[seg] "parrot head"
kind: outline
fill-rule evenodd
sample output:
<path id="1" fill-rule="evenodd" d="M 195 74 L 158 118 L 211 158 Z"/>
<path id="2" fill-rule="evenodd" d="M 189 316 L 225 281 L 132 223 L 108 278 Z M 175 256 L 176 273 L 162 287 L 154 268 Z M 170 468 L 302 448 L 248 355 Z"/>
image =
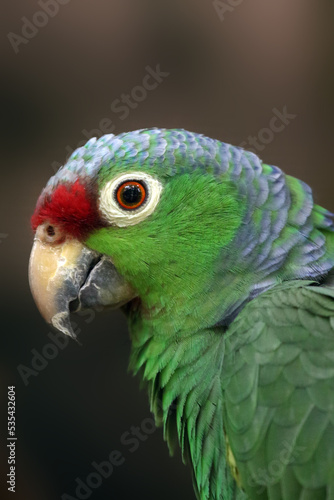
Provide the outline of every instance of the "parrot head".
<path id="1" fill-rule="evenodd" d="M 32 221 L 35 237 L 29 265 L 29 280 L 34 299 L 43 317 L 56 328 L 64 333 L 75 337 L 70 321 L 70 313 L 89 308 L 123 308 L 129 317 L 152 322 L 167 333 L 183 330 L 193 331 L 218 324 L 228 324 L 245 302 L 277 282 L 290 276 L 302 278 L 322 275 L 332 264 L 326 260 L 325 239 L 310 221 L 314 219 L 319 228 L 329 224 L 325 210 L 315 214 L 310 189 L 303 183 L 287 176 L 278 168 L 263 164 L 256 155 L 201 135 L 182 130 L 146 129 L 91 140 L 74 152 L 66 164 L 49 181 L 39 197 Z M 305 239 L 306 232 L 318 231 L 313 238 Z"/>
<path id="2" fill-rule="evenodd" d="M 148 314 L 152 311 L 160 313 L 178 303 L 187 301 L 197 294 L 199 298 L 211 284 L 210 276 L 214 271 L 214 262 L 221 252 L 222 246 L 230 241 L 241 222 L 242 208 L 237 199 L 235 186 L 229 182 L 216 182 L 220 167 L 218 159 L 213 162 L 213 155 L 217 154 L 215 141 L 183 131 L 164 131 L 153 129 L 123 134 L 119 136 L 107 135 L 98 140 L 92 139 L 83 147 L 75 151 L 65 166 L 50 180 L 39 198 L 32 220 L 35 238 L 30 260 L 29 275 L 32 292 L 38 308 L 45 319 L 63 333 L 74 336 L 70 322 L 70 312 L 90 307 L 118 307 L 128 303 L 138 305 Z"/>

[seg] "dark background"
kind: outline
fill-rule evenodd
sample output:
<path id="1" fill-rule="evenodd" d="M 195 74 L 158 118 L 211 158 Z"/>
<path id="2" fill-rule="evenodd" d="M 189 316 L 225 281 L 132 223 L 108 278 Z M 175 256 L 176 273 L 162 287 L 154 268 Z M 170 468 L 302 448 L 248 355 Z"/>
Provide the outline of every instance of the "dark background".
<path id="1" fill-rule="evenodd" d="M 311 184 L 317 202 L 333 210 L 333 112 L 334 54 L 333 8 L 330 1 L 285 0 L 221 1 L 220 17 L 212 1 L 176 0 L 165 1 L 69 0 L 25 43 L 19 43 L 14 51 L 13 35 L 21 35 L 26 19 L 44 23 L 35 13 L 42 9 L 36 0 L 19 0 L 8 4 L 2 19 L 4 26 L 1 49 L 2 61 L 2 86 L 1 211 L 0 238 L 1 266 L 1 388 L 5 410 L 8 385 L 16 385 L 17 420 L 16 475 L 16 499 L 60 499 L 63 492 L 75 498 L 76 477 L 85 480 L 93 470 L 92 461 L 101 462 L 116 448 L 126 459 L 87 499 L 193 499 L 190 474 L 178 458 L 170 459 L 160 429 L 152 433 L 132 452 L 120 440 L 123 433 L 151 418 L 145 391 L 139 391 L 139 381 L 126 372 L 130 346 L 124 317 L 118 312 L 79 319 L 82 346 L 71 342 L 42 368 L 24 381 L 18 371 L 19 364 L 32 369 L 33 348 L 40 354 L 49 342 L 48 330 L 31 299 L 27 278 L 27 268 L 32 239 L 29 221 L 37 197 L 56 166 L 63 163 L 68 153 L 85 138 L 82 130 L 98 129 L 104 117 L 113 121 L 114 133 L 146 127 L 181 127 L 235 144 L 247 141 L 249 134 L 256 136 L 269 125 L 275 107 L 297 116 L 258 153 L 262 158 Z M 142 83 L 147 67 L 156 68 L 170 74 L 122 120 L 110 107 L 112 102 Z M 5 475 L 8 471 L 6 441 L 6 418 L 1 420 L 1 499 L 6 497 Z"/>

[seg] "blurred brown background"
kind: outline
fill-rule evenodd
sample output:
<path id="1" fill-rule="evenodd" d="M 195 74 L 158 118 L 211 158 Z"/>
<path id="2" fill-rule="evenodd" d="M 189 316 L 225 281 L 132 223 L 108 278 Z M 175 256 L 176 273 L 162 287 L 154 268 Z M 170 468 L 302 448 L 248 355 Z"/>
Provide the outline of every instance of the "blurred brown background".
<path id="1" fill-rule="evenodd" d="M 6 402 L 7 385 L 15 385 L 17 406 L 16 495 L 17 500 L 41 499 L 76 498 L 125 500 L 130 498 L 161 499 L 194 499 L 189 472 L 178 458 L 170 459 L 160 430 L 143 436 L 135 452 L 121 442 L 121 435 L 151 418 L 146 394 L 139 390 L 139 381 L 127 373 L 129 342 L 124 318 L 117 312 L 79 320 L 82 346 L 70 344 L 23 381 L 17 369 L 19 364 L 31 369 L 33 353 L 41 353 L 50 340 L 47 336 L 49 330 L 38 313 L 30 295 L 27 279 L 27 267 L 32 238 L 29 221 L 37 196 L 55 168 L 64 162 L 67 154 L 90 135 L 113 129 L 114 133 L 146 127 L 181 127 L 235 144 L 249 143 L 249 136 L 256 137 L 257 151 L 262 158 L 311 184 L 318 203 L 334 211 L 333 190 L 334 173 L 332 161 L 334 136 L 333 115 L 334 52 L 333 9 L 330 1 L 280 0 L 227 1 L 173 0 L 166 1 L 88 0 L 20 0 L 8 5 L 2 19 L 4 26 L 2 41 L 2 139 L 0 251 L 2 277 L 1 281 L 2 397 Z M 76 478 L 86 479 L 94 469 L 91 462 L 101 463 L 117 448 L 126 460 L 92 492 L 76 496 Z M 141 85 L 149 67 L 155 70 L 158 66 L 167 76 L 143 98 L 143 91 L 134 88 Z M 1 499 L 6 496 L 7 451 L 4 444 L 1 450 Z M 270 130 L 275 110 L 283 113 L 285 107 L 290 117 L 279 132 Z M 123 93 L 137 96 L 123 113 L 116 110 Z M 4 443 L 6 436 L 5 414 L 0 431 Z"/>

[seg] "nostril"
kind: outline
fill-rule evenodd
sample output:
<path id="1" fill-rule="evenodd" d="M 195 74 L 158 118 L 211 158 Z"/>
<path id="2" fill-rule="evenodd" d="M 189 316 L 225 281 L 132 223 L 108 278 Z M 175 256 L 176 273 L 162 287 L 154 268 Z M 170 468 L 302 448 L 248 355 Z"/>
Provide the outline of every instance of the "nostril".
<path id="1" fill-rule="evenodd" d="M 61 243 L 65 240 L 65 236 L 64 232 L 60 228 L 53 224 L 48 221 L 42 224 L 37 228 L 36 233 L 37 238 L 46 243 L 51 244 L 55 244 L 57 245 Z"/>
<path id="2" fill-rule="evenodd" d="M 56 233 L 54 227 L 52 225 L 48 225 L 46 229 L 46 231 L 48 235 L 48 236 L 53 237 L 51 236 L 55 236 Z"/>

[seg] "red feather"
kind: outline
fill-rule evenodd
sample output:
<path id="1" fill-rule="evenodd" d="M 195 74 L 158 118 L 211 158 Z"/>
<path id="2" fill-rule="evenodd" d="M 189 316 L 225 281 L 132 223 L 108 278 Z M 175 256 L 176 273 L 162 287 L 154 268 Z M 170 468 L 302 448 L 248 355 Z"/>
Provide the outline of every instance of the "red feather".
<path id="1" fill-rule="evenodd" d="M 83 239 L 93 230 L 104 226 L 99 216 L 97 208 L 95 195 L 88 190 L 78 179 L 74 184 L 60 184 L 51 195 L 47 195 L 37 206 L 31 220 L 31 224 L 34 231 L 39 225 L 47 221 L 59 227 L 67 234 L 79 239 Z"/>

